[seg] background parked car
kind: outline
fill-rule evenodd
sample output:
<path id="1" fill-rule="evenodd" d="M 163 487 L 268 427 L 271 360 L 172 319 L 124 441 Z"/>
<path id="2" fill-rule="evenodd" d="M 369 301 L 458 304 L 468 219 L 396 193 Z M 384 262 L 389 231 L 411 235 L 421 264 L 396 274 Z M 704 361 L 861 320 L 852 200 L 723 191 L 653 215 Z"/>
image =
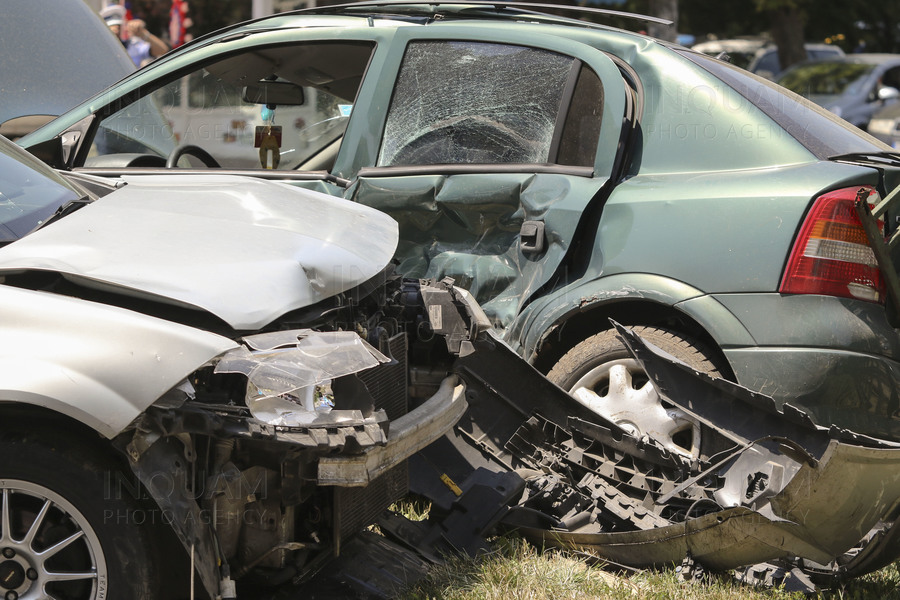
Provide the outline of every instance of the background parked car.
<path id="1" fill-rule="evenodd" d="M 840 59 L 808 62 L 792 66 L 776 79 L 777 83 L 811 100 L 858 127 L 865 130 L 873 114 L 885 106 L 896 102 L 900 95 L 900 55 L 890 54 L 852 54 Z"/>
<path id="2" fill-rule="evenodd" d="M 693 50 L 715 57 L 722 53 L 726 54 L 730 63 L 743 68 L 768 79 L 772 80 L 782 72 L 776 46 L 763 38 L 739 38 L 708 41 L 693 45 Z M 813 61 L 844 56 L 843 50 L 835 45 L 815 43 L 806 43 L 804 46 L 809 60 Z"/>
<path id="3" fill-rule="evenodd" d="M 773 45 L 768 45 L 757 50 L 747 68 L 751 72 L 774 81 L 783 71 L 778 54 L 777 47 Z M 844 56 L 844 51 L 838 46 L 830 44 L 806 43 L 804 47 L 807 54 L 807 59 L 811 62 L 836 58 Z"/>
<path id="4" fill-rule="evenodd" d="M 692 49 L 710 56 L 715 57 L 723 53 L 727 54 L 731 63 L 742 68 L 747 68 L 754 59 L 758 50 L 762 49 L 767 45 L 767 41 L 763 38 L 758 37 L 754 38 L 742 38 L 732 39 L 712 40 L 698 43 L 692 46 Z"/>
<path id="5" fill-rule="evenodd" d="M 883 108 L 874 114 L 868 125 L 867 131 L 876 138 L 896 149 L 900 148 L 900 103 L 893 103 Z"/>
<path id="6" fill-rule="evenodd" d="M 885 291 L 851 214 L 858 194 L 885 194 L 898 183 L 900 164 L 871 158 L 890 149 L 827 112 L 746 71 L 691 50 L 659 44 L 641 35 L 559 17 L 524 18 L 519 10 L 441 5 L 439 21 L 429 6 L 366 6 L 284 14 L 219 31 L 174 51 L 19 142 L 47 162 L 79 173 L 117 177 L 149 172 L 194 173 L 228 163 L 232 172 L 279 179 L 383 210 L 399 221 L 400 237 L 396 255 L 401 272 L 412 277 L 449 278 L 471 291 L 501 334 L 514 349 L 571 392 L 609 399 L 609 417 L 623 419 L 615 408 L 653 391 L 610 327 L 609 318 L 637 328 L 654 343 L 694 365 L 804 408 L 822 423 L 841 423 L 860 431 L 900 438 L 894 390 L 900 389 L 900 341 L 885 309 Z M 700 448 L 694 421 L 673 415 L 665 429 L 671 450 L 692 455 Z M 659 424 L 643 421 L 648 411 L 631 411 L 638 432 Z M 259 160 L 278 153 L 276 169 L 262 169 Z M 817 228 L 831 219 L 846 221 L 848 228 Z M 849 263 L 836 249 L 848 247 L 855 251 Z M 178 95 L 191 94 L 190 111 Z"/>

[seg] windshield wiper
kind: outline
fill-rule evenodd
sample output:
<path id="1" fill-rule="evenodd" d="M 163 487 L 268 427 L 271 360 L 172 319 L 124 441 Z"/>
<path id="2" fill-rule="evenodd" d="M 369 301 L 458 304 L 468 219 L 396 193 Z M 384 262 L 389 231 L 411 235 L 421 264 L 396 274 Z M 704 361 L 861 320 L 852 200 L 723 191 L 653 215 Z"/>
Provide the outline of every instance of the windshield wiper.
<path id="1" fill-rule="evenodd" d="M 51 216 L 42 222 L 29 233 L 32 233 L 72 213 L 93 201 L 89 196 L 85 195 L 61 205 Z"/>
<path id="2" fill-rule="evenodd" d="M 829 160 L 847 162 L 878 164 L 894 166 L 900 166 L 900 152 L 860 152 L 837 155 L 828 157 Z"/>

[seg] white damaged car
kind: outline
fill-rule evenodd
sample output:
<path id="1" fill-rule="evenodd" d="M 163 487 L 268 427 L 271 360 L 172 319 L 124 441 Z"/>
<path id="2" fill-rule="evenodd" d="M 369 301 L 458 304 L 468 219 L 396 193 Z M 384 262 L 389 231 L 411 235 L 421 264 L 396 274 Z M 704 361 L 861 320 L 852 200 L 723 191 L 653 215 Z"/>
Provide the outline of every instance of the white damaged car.
<path id="1" fill-rule="evenodd" d="M 236 579 L 290 580 L 315 571 L 342 543 L 408 490 L 405 458 L 445 433 L 466 409 L 462 386 L 453 375 L 419 378 L 414 390 L 407 383 L 407 329 L 427 330 L 421 345 L 445 340 L 422 315 L 443 309 L 424 306 L 422 283 L 393 276 L 388 268 L 397 240 L 397 223 L 374 209 L 280 183 L 223 176 L 125 178 L 117 183 L 52 171 L 0 137 L 0 389 L 0 592 L 7 598 L 125 599 L 187 597 L 189 565 L 194 564 L 200 596 L 235 597 Z M 453 296 L 467 319 L 465 295 L 439 283 L 431 293 Z M 451 347 L 466 349 L 458 330 Z"/>

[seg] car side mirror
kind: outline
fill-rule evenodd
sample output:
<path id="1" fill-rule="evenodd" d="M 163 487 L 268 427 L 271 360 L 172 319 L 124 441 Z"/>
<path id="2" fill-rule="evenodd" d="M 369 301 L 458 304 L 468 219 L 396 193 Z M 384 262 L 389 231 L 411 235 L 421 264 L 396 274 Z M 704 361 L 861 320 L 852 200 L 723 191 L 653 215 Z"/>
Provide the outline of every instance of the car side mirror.
<path id="1" fill-rule="evenodd" d="M 877 97 L 879 101 L 884 102 L 894 100 L 900 98 L 900 90 L 894 87 L 888 86 L 882 86 L 878 91 Z"/>
<path id="2" fill-rule="evenodd" d="M 44 163 L 54 168 L 63 169 L 66 167 L 62 158 L 63 153 L 62 148 L 62 144 L 60 136 L 52 138 L 25 148 L 31 154 Z"/>
<path id="3" fill-rule="evenodd" d="M 60 134 L 48 140 L 25 147 L 28 152 L 43 162 L 54 168 L 69 170 L 73 168 L 76 157 L 83 144 L 96 116 L 91 114 L 73 125 Z"/>
<path id="4" fill-rule="evenodd" d="M 285 81 L 276 81 L 262 80 L 243 87 L 242 96 L 243 101 L 249 103 L 279 106 L 304 104 L 305 100 L 304 92 L 302 87 L 293 83 Z"/>

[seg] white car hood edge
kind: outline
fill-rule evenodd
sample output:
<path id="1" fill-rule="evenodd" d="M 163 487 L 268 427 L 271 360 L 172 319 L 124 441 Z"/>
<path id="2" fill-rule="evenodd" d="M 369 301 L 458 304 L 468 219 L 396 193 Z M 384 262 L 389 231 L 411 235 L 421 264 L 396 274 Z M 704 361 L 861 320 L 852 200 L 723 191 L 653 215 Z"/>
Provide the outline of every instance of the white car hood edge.
<path id="1" fill-rule="evenodd" d="M 308 306 L 360 284 L 379 273 L 392 259 L 398 240 L 397 222 L 383 213 L 355 203 L 283 183 L 223 175 L 186 176 L 182 175 L 126 176 L 126 186 L 0 250 L 0 274 L 32 269 L 58 272 L 80 284 L 202 309 L 219 317 L 236 330 L 257 330 L 289 311 Z"/>

